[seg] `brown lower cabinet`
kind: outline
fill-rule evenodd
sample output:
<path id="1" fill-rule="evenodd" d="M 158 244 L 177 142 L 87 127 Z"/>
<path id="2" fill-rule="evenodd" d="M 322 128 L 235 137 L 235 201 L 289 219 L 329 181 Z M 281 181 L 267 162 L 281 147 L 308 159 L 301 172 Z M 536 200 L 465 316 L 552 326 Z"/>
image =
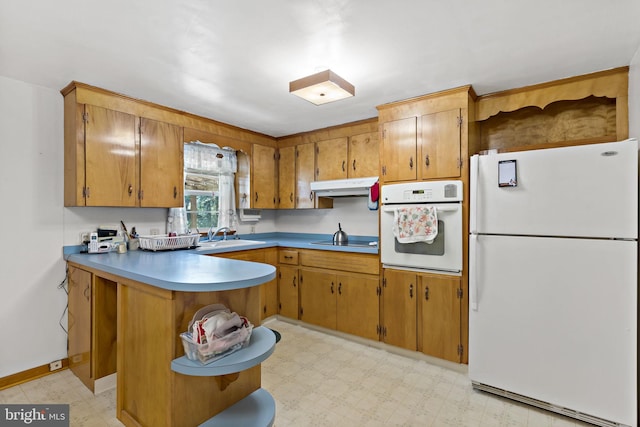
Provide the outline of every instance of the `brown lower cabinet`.
<path id="1" fill-rule="evenodd" d="M 336 329 L 336 296 L 337 282 L 335 273 L 328 273 L 324 271 L 305 268 L 299 268 L 300 288 L 300 320 L 330 329 Z"/>
<path id="2" fill-rule="evenodd" d="M 390 269 L 383 269 L 382 281 L 378 275 L 379 263 L 377 255 L 287 248 L 268 248 L 216 254 L 225 257 L 277 265 L 277 278 L 260 287 L 261 319 L 277 314 L 307 323 L 400 347 L 458 363 L 462 362 L 461 314 L 462 300 L 461 277 Z"/>
<path id="3" fill-rule="evenodd" d="M 337 252 L 317 250 L 281 249 L 279 253 L 279 313 L 283 316 L 299 319 L 308 323 L 378 341 L 379 309 L 379 264 L 378 255 Z"/>
<path id="4" fill-rule="evenodd" d="M 377 274 L 379 264 L 377 255 L 298 249 L 279 249 L 278 264 L 279 315 L 301 320 L 307 323 L 400 347 L 458 363 L 462 362 L 461 318 L 462 294 L 460 277 L 390 269 L 384 269 L 382 282 Z"/>
<path id="5" fill-rule="evenodd" d="M 417 311 L 416 296 L 418 288 L 416 273 L 396 270 L 385 269 L 383 274 L 382 295 L 382 310 L 381 337 L 382 341 L 388 344 L 412 350 L 417 350 Z"/>
<path id="6" fill-rule="evenodd" d="M 386 343 L 408 349 L 420 351 L 428 355 L 458 363 L 462 361 L 461 321 L 462 291 L 460 277 L 388 269 L 384 269 L 383 275 L 382 298 L 382 340 Z"/>
<path id="7" fill-rule="evenodd" d="M 299 299 L 298 284 L 299 280 L 298 275 L 298 267 L 280 264 L 278 268 L 278 302 L 279 314 L 286 317 L 297 319 L 299 315 Z"/>
<path id="8" fill-rule="evenodd" d="M 95 381 L 116 372 L 117 352 L 117 335 L 115 326 L 117 319 L 117 283 L 94 275 L 90 272 L 70 265 L 68 275 L 69 302 L 68 313 L 68 345 L 69 367 L 73 372 L 91 391 L 95 391 Z"/>
<path id="9" fill-rule="evenodd" d="M 369 339 L 378 340 L 379 306 L 379 275 L 349 274 L 340 274 L 336 276 L 337 281 L 336 314 L 336 326 L 339 331 Z"/>

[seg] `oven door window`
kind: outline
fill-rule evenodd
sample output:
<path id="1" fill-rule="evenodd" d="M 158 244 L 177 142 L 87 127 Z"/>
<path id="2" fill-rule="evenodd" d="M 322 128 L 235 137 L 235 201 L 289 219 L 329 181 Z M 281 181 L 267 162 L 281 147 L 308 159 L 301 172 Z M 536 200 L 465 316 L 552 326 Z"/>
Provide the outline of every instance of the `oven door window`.
<path id="1" fill-rule="evenodd" d="M 438 234 L 432 243 L 421 242 L 411 243 L 399 243 L 396 238 L 394 240 L 396 253 L 401 253 L 425 255 L 439 256 L 443 256 L 445 252 L 445 243 L 446 233 L 444 221 L 438 219 Z"/>

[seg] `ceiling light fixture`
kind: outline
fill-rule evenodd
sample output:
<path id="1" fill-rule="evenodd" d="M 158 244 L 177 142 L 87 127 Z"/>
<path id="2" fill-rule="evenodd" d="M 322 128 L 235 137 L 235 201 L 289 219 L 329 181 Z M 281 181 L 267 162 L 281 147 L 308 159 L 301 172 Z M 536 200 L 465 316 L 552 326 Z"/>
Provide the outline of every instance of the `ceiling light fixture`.
<path id="1" fill-rule="evenodd" d="M 355 90 L 354 86 L 330 70 L 327 70 L 296 80 L 289 83 L 289 91 L 295 95 L 300 97 L 316 105 L 320 105 L 350 97 L 355 95 Z"/>

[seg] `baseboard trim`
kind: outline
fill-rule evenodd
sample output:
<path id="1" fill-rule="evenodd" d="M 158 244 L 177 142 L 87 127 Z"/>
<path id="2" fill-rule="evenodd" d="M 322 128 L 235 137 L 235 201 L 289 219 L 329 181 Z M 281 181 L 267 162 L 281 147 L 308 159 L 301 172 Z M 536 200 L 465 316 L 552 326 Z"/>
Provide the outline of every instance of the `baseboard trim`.
<path id="1" fill-rule="evenodd" d="M 117 373 L 114 373 L 95 380 L 94 383 L 94 394 L 97 395 L 109 390 L 116 388 L 117 382 Z"/>
<path id="2" fill-rule="evenodd" d="M 60 372 L 61 370 L 68 369 L 69 365 L 68 357 L 67 358 L 62 359 L 62 368 L 52 371 L 51 372 L 49 364 L 36 367 L 1 378 L 0 379 L 0 390 L 8 388 L 34 380 L 54 373 Z"/>

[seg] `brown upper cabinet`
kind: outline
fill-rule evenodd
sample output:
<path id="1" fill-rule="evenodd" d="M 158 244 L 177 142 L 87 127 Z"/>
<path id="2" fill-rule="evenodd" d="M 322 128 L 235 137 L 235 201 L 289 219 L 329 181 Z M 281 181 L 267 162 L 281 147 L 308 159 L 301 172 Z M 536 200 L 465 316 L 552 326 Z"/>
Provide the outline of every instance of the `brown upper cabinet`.
<path id="1" fill-rule="evenodd" d="M 348 178 L 357 178 L 374 176 L 378 176 L 379 172 L 379 153 L 378 132 L 368 132 L 355 135 L 349 137 L 348 152 Z"/>
<path id="2" fill-rule="evenodd" d="M 280 209 L 307 208 L 315 208 L 315 203 L 314 196 L 310 188 L 310 184 L 315 178 L 315 166 L 314 143 L 312 143 L 288 146 L 279 148 L 278 165 L 278 206 Z"/>
<path id="3" fill-rule="evenodd" d="M 75 91 L 65 96 L 65 206 L 117 206 L 166 207 L 183 206 L 182 166 L 183 158 L 182 129 L 178 126 L 138 117 L 130 114 L 88 104 L 76 103 Z"/>
<path id="4" fill-rule="evenodd" d="M 382 134 L 381 155 L 381 177 L 385 182 L 417 180 L 417 129 L 415 116 L 402 119 L 381 123 Z"/>
<path id="5" fill-rule="evenodd" d="M 278 148 L 278 208 L 283 209 L 293 209 L 296 205 L 296 148 L 295 146 L 291 146 L 287 147 Z"/>
<path id="6" fill-rule="evenodd" d="M 309 143 L 296 146 L 296 155 L 295 162 L 296 174 L 295 178 L 296 186 L 296 208 L 314 208 L 315 206 L 314 196 L 310 187 L 310 183 L 315 179 L 314 174 L 314 166 L 315 162 L 314 151 L 314 144 Z"/>
<path id="7" fill-rule="evenodd" d="M 459 178 L 461 174 L 462 161 L 461 154 L 461 135 L 462 115 L 460 109 L 454 109 L 421 116 L 419 125 L 418 140 L 420 153 L 418 175 L 420 179 L 449 178 Z"/>
<path id="8" fill-rule="evenodd" d="M 347 163 L 348 149 L 348 137 L 343 137 L 316 142 L 316 160 L 317 164 L 316 171 L 316 180 L 330 180 L 347 178 L 347 173 L 348 167 Z"/>
<path id="9" fill-rule="evenodd" d="M 381 139 L 380 148 L 380 182 L 408 181 L 438 179 L 463 179 L 468 158 L 469 132 L 469 124 L 475 122 L 473 105 L 476 96 L 470 85 L 406 100 L 379 106 L 379 127 Z"/>
<path id="10" fill-rule="evenodd" d="M 73 146 L 69 145 L 65 147 L 65 158 L 76 154 L 76 162 L 72 165 L 65 165 L 65 173 L 73 173 L 76 178 L 75 186 L 69 188 L 70 195 L 65 194 L 65 206 L 136 206 L 138 202 L 138 170 L 137 165 L 139 158 L 137 149 L 136 116 L 90 105 L 76 105 L 78 114 L 70 114 L 78 119 L 67 131 L 77 134 L 77 144 Z M 65 185 L 74 183 L 73 181 L 65 180 Z M 75 170 L 70 167 L 75 165 Z"/>
<path id="11" fill-rule="evenodd" d="M 139 198 L 141 207 L 167 207 L 182 206 L 184 202 L 183 167 L 183 132 L 181 127 L 171 124 L 149 119 L 140 118 L 140 189 Z"/>
<path id="12" fill-rule="evenodd" d="M 369 132 L 367 133 L 346 137 L 342 137 L 319 141 L 316 144 L 316 180 L 327 180 L 377 176 L 378 172 L 379 158 L 379 152 L 377 132 Z"/>
<path id="13" fill-rule="evenodd" d="M 277 175 L 277 167 L 276 148 L 257 144 L 254 144 L 252 148 L 251 167 L 252 195 L 251 208 L 258 208 L 274 209 L 276 207 Z"/>
<path id="14" fill-rule="evenodd" d="M 271 199 L 269 207 L 275 207 L 276 186 L 277 181 L 275 153 L 276 142 L 274 138 L 195 115 L 78 82 L 73 81 L 60 91 L 64 97 L 64 165 L 64 206 L 97 206 L 180 207 L 184 204 L 183 153 L 184 142 L 196 140 L 234 148 L 240 152 L 237 184 L 238 202 L 241 207 L 253 207 L 256 193 L 249 190 L 255 188 L 261 204 Z M 250 177 L 258 171 L 267 178 L 254 180 Z M 257 155 L 253 157 L 253 146 L 259 146 Z"/>

